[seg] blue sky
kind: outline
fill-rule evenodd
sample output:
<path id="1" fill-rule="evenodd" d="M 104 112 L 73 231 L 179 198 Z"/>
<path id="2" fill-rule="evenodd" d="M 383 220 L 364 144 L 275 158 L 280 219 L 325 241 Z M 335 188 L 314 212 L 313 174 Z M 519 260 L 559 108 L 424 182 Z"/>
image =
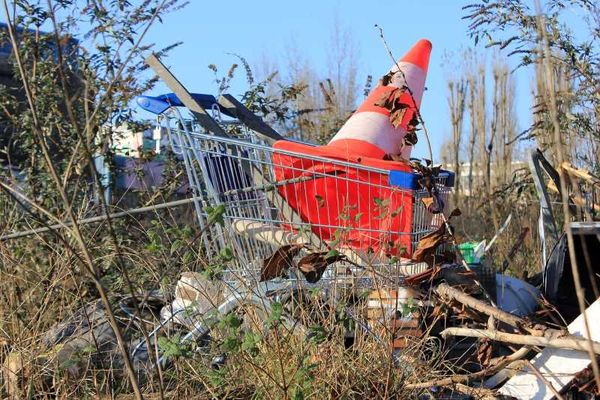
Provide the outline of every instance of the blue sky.
<path id="1" fill-rule="evenodd" d="M 386 39 L 395 56 L 399 57 L 421 38 L 428 38 L 433 44 L 433 48 L 421 111 L 431 136 L 434 157 L 438 158 L 442 143 L 450 133 L 447 100 L 447 79 L 460 61 L 460 54 L 464 49 L 473 48 L 473 42 L 467 35 L 468 21 L 464 20 L 462 6 L 475 1 L 429 0 L 418 1 L 396 0 L 373 0 L 369 1 L 349 0 L 306 0 L 300 1 L 278 0 L 231 0 L 227 2 L 191 0 L 185 8 L 167 15 L 148 31 L 144 43 L 155 43 L 159 48 L 178 42 L 184 42 L 163 60 L 190 91 L 215 94 L 217 87 L 209 64 L 218 65 L 221 76 L 234 63 L 240 62 L 232 53 L 242 55 L 253 66 L 260 65 L 266 59 L 279 64 L 281 76 L 286 76 L 290 48 L 294 48 L 323 77 L 327 77 L 327 60 L 331 38 L 336 21 L 341 30 L 349 30 L 358 50 L 358 83 L 361 87 L 369 74 L 376 80 L 390 69 L 392 62 L 380 39 L 375 23 L 384 29 Z M 519 131 L 530 124 L 531 89 L 531 74 L 525 70 L 518 70 L 514 75 L 517 89 L 516 106 Z M 240 67 L 229 92 L 239 97 L 248 87 Z M 421 139 L 412 154 L 419 157 L 427 156 L 425 141 Z M 480 44 L 477 50 L 489 60 L 494 55 Z M 160 83 L 150 95 L 156 95 L 170 91 Z M 512 68 L 519 61 L 502 55 Z M 573 23 L 580 21 L 580 16 L 567 14 Z M 151 114 L 140 111 L 140 118 L 150 118 Z"/>
<path id="2" fill-rule="evenodd" d="M 320 1 L 314 0 L 294 1 L 272 0 L 252 1 L 232 0 L 228 2 L 192 0 L 186 8 L 165 17 L 162 24 L 153 27 L 146 40 L 163 45 L 183 40 L 182 45 L 171 52 L 166 62 L 190 91 L 201 92 L 215 91 L 214 74 L 206 67 L 213 62 L 223 72 L 238 59 L 227 53 L 235 53 L 244 57 L 253 65 L 260 64 L 264 56 L 285 66 L 287 50 L 293 46 L 321 72 L 326 73 L 328 46 L 336 17 L 341 28 L 350 30 L 359 50 L 358 65 L 358 82 L 362 85 L 369 73 L 376 79 L 389 70 L 391 61 L 381 42 L 375 24 L 380 25 L 395 56 L 399 57 L 421 38 L 426 38 L 434 43 L 426 85 L 428 89 L 423 98 L 422 113 L 432 137 L 434 156 L 438 155 L 442 142 L 450 133 L 446 96 L 446 78 L 453 70 L 445 55 L 454 54 L 457 58 L 461 50 L 474 45 L 467 35 L 467 21 L 461 19 L 463 2 L 438 0 L 424 1 L 372 0 Z M 529 122 L 530 86 L 528 75 L 524 70 L 516 74 L 518 96 L 517 103 L 519 127 L 526 127 Z M 240 72 L 229 93 L 240 96 L 245 87 L 244 75 Z M 415 149 L 414 156 L 426 156 L 426 147 L 423 139 Z M 166 90 L 164 86 L 158 86 L 153 94 Z M 479 49 L 491 59 L 491 52 Z M 509 60 L 511 64 L 518 60 Z"/>

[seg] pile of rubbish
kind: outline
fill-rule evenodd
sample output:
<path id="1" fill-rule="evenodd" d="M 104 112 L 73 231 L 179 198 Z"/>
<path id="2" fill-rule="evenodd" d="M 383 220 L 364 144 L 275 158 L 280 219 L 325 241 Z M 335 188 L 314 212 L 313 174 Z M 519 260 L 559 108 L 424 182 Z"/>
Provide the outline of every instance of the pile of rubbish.
<path id="1" fill-rule="evenodd" d="M 600 315 L 598 267 L 591 264 L 600 248 L 600 224 L 593 222 L 567 223 L 565 235 L 558 232 L 551 211 L 542 170 L 556 183 L 557 174 L 538 151 L 532 154 L 531 167 L 541 200 L 540 235 L 547 244 L 543 272 L 525 281 L 503 274 L 528 233 L 522 232 L 502 266 L 493 265 L 489 252 L 496 240 L 460 244 L 451 225 L 461 213 L 448 207 L 454 174 L 434 165 L 409 158 L 422 120 L 419 112 L 431 50 L 431 42 L 422 39 L 383 76 L 378 85 L 326 146 L 319 146 L 287 140 L 228 94 L 219 98 L 189 93 L 154 55 L 146 61 L 175 93 L 155 97 L 141 96 L 138 105 L 157 115 L 157 132 L 164 132 L 173 150 L 184 164 L 200 230 L 199 242 L 209 265 L 224 265 L 219 271 L 184 272 L 172 293 L 135 296 L 120 301 L 124 316 L 137 323 L 149 320 L 138 315 L 141 308 L 158 320 L 147 337 L 130 339 L 130 357 L 142 377 L 154 373 L 152 353 L 162 333 L 175 329 L 184 332 L 180 340 L 203 345 L 220 319 L 250 306 L 259 310 L 266 323 L 276 307 L 283 305 L 283 323 L 301 335 L 309 336 L 309 329 L 296 319 L 290 306 L 301 293 L 317 293 L 336 310 L 342 303 L 345 315 L 354 322 L 345 334 L 350 342 L 358 335 L 366 335 L 388 347 L 400 369 L 404 351 L 434 338 L 440 341 L 445 359 L 457 367 L 434 381 L 407 381 L 406 386 L 434 398 L 460 394 L 463 398 L 506 397 L 548 399 L 567 389 L 589 399 L 599 393 L 598 383 L 588 368 L 600 353 L 600 331 L 594 321 Z M 57 356 L 64 359 L 92 343 L 88 333 L 100 330 L 94 337 L 106 338 L 105 361 L 119 366 L 119 356 L 106 323 L 88 324 L 104 312 L 98 304 L 88 307 L 47 334 L 46 347 L 61 346 Z M 598 180 L 586 172 L 567 166 L 560 166 L 572 177 L 598 185 Z M 14 362 L 5 364 L 5 375 L 16 379 L 20 372 Z M 167 369 L 170 357 L 158 354 L 156 362 Z M 225 354 L 211 363 L 216 368 L 227 362 Z M 193 124 L 181 116 L 182 107 L 193 117 Z M 581 279 L 573 279 L 572 271 L 580 271 Z M 589 308 L 581 314 L 581 303 Z"/>

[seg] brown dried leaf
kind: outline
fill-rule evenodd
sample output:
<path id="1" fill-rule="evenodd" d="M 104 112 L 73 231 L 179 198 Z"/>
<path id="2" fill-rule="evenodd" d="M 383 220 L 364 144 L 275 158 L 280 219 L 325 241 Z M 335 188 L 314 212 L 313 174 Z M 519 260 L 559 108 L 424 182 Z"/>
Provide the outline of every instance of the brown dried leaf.
<path id="1" fill-rule="evenodd" d="M 401 100 L 402 96 L 406 90 L 406 88 L 396 88 L 391 91 L 383 95 L 374 105 L 387 109 L 390 113 L 390 121 L 396 129 L 402 122 L 404 118 L 406 112 L 409 106 Z"/>
<path id="2" fill-rule="evenodd" d="M 471 324 L 475 321 L 476 322 L 481 322 L 482 319 L 480 315 L 468 308 L 463 305 L 456 305 L 453 307 L 453 311 L 455 314 L 455 318 L 467 324 Z"/>
<path id="3" fill-rule="evenodd" d="M 435 183 L 432 177 L 428 176 L 424 176 L 424 177 L 419 179 L 417 183 L 421 186 L 419 187 L 428 191 L 429 196 L 433 196 L 435 192 L 434 190 L 435 188 Z"/>
<path id="4" fill-rule="evenodd" d="M 401 156 L 402 155 L 390 154 L 385 154 L 383 158 L 384 160 L 391 161 L 389 160 L 394 161 L 407 162 L 408 160 Z"/>
<path id="5" fill-rule="evenodd" d="M 407 131 L 410 132 L 416 132 L 417 128 L 420 123 L 419 118 L 418 118 L 416 113 L 413 113 L 410 120 L 407 124 Z"/>
<path id="6" fill-rule="evenodd" d="M 442 224 L 439 228 L 432 232 L 424 236 L 419 242 L 416 251 L 412 254 L 412 259 L 417 262 L 426 262 L 431 265 L 432 263 L 432 258 L 438 246 L 445 242 L 447 239 L 445 224 Z"/>
<path id="7" fill-rule="evenodd" d="M 436 304 L 433 308 L 429 313 L 429 317 L 433 319 L 440 317 L 446 314 L 446 307 L 444 307 L 440 304 Z"/>
<path id="8" fill-rule="evenodd" d="M 422 198 L 422 201 L 425 206 L 427 209 L 431 206 L 433 205 L 434 201 L 434 197 L 432 196 L 430 197 L 428 197 Z"/>
<path id="9" fill-rule="evenodd" d="M 303 274 L 306 279 L 309 283 L 315 283 L 319 281 L 327 267 L 332 263 L 343 260 L 345 256 L 337 253 L 332 255 L 327 252 L 322 252 L 320 253 L 312 253 L 302 258 L 298 263 L 298 268 Z"/>
<path id="10" fill-rule="evenodd" d="M 402 107 L 397 107 L 393 108 L 390 114 L 390 121 L 392 125 L 396 128 L 401 125 L 402 122 L 404 118 L 404 116 L 407 110 L 406 106 Z M 406 135 L 404 139 L 406 140 Z"/>
<path id="11" fill-rule="evenodd" d="M 433 280 L 440 271 L 440 267 L 434 266 L 436 267 L 426 269 L 425 271 L 415 274 L 409 276 L 405 278 L 404 283 L 408 286 L 416 286 L 421 284 L 421 283 Z"/>
<path id="12" fill-rule="evenodd" d="M 303 246 L 296 244 L 291 245 L 285 245 L 276 250 L 276 252 L 266 259 L 264 260 L 260 278 L 261 282 L 283 276 L 286 271 L 292 266 L 294 266 L 293 259 L 299 253 Z"/>
<path id="13" fill-rule="evenodd" d="M 448 218 L 448 220 L 449 220 L 454 217 L 457 217 L 463 214 L 459 208 L 455 208 L 450 214 Z"/>
<path id="14" fill-rule="evenodd" d="M 379 100 L 377 100 L 373 105 L 384 108 L 391 112 L 395 105 L 395 104 L 399 99 L 403 92 L 400 89 L 396 88 L 388 92 L 383 93 Z"/>
<path id="15" fill-rule="evenodd" d="M 416 131 L 408 131 L 405 136 L 403 140 L 404 140 L 404 144 L 407 146 L 413 146 L 417 144 L 418 142 L 418 137 L 416 133 Z"/>
<path id="16" fill-rule="evenodd" d="M 394 73 L 391 71 L 389 71 L 389 72 L 382 76 L 382 77 L 380 80 L 381 85 L 384 86 L 388 86 L 391 81 L 393 77 Z"/>
<path id="17" fill-rule="evenodd" d="M 482 338 L 479 342 L 479 345 L 477 351 L 477 360 L 484 368 L 489 366 L 492 358 L 493 348 L 492 344 L 490 340 L 486 338 Z"/>

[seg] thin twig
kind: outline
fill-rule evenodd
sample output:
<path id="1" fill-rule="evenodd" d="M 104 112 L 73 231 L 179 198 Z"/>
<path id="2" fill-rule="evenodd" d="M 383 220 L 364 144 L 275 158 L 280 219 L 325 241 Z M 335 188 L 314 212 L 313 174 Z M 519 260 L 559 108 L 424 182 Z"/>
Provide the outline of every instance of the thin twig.
<path id="1" fill-rule="evenodd" d="M 407 384 L 404 388 L 411 389 L 418 389 L 429 388 L 433 386 L 447 386 L 459 383 L 466 383 L 470 381 L 479 379 L 496 373 L 503 369 L 511 363 L 524 357 L 531 351 L 527 347 L 523 347 L 512 354 L 502 359 L 496 364 L 481 371 L 470 374 L 458 375 L 454 375 L 446 378 L 430 380 L 425 382 L 411 383 Z"/>
<path id="2" fill-rule="evenodd" d="M 396 59 L 390 49 L 384 36 L 383 29 L 377 24 L 374 25 L 379 31 L 381 39 L 388 54 L 393 61 L 404 80 L 407 91 L 408 92 L 415 107 L 415 113 L 421 125 L 426 138 L 431 163 L 434 164 L 433 154 L 432 149 L 431 143 L 428 131 L 423 118 L 420 112 L 420 107 L 418 107 L 412 91 L 407 82 L 406 77 L 404 73 L 400 67 Z"/>

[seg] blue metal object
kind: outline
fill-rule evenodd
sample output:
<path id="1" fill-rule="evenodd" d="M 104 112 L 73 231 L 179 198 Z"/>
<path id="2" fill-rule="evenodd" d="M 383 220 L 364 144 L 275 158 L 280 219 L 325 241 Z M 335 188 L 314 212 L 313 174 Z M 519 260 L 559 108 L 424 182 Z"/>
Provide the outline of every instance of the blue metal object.
<path id="1" fill-rule="evenodd" d="M 421 177 L 421 175 L 409 172 L 402 171 L 392 170 L 389 175 L 389 182 L 390 186 L 395 186 L 399 187 L 403 189 L 415 190 L 420 189 L 418 181 Z M 447 187 L 454 187 L 455 174 L 450 171 L 443 170 L 439 172 L 438 178 L 445 178 L 445 183 L 443 184 Z"/>
<path id="2" fill-rule="evenodd" d="M 168 93 L 157 96 L 138 96 L 136 100 L 139 106 L 145 110 L 155 114 L 160 114 L 166 111 L 170 107 L 184 107 L 184 105 L 178 97 L 173 93 Z M 191 93 L 192 98 L 201 105 L 204 109 L 211 109 L 213 105 L 218 104 L 216 98 L 212 95 L 196 93 Z M 219 111 L 224 114 L 231 117 L 236 117 L 225 108 L 219 108 Z"/>

